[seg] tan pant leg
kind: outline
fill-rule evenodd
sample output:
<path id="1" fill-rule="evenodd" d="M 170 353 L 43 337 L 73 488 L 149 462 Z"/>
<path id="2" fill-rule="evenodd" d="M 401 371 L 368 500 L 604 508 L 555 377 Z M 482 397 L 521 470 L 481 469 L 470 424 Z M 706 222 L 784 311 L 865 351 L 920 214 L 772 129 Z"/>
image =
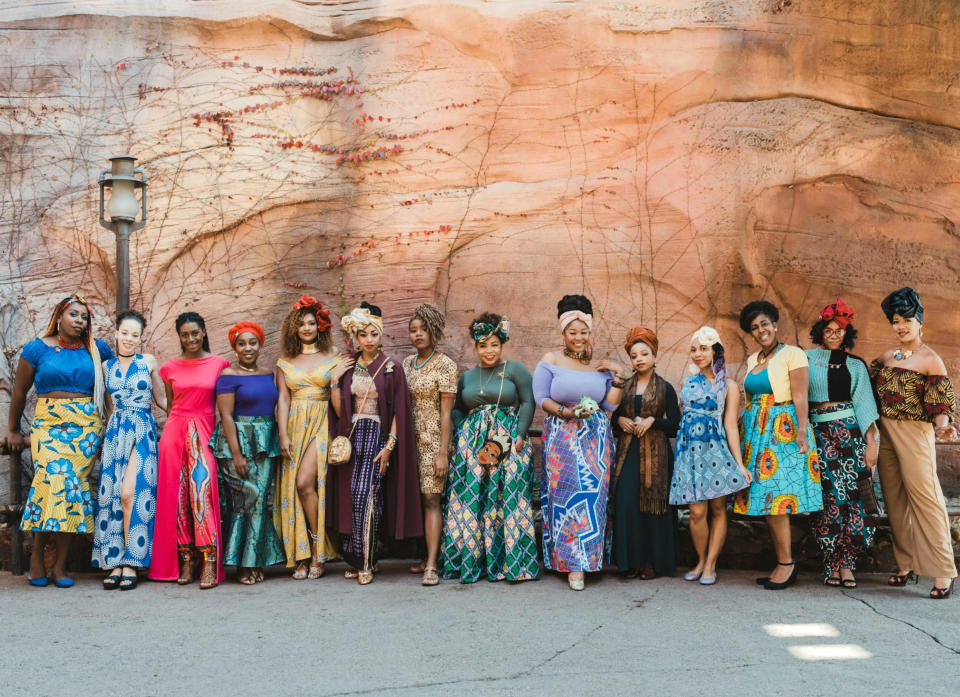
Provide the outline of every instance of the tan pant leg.
<path id="1" fill-rule="evenodd" d="M 909 505 L 897 455 L 888 431 L 888 426 L 899 422 L 880 417 L 878 424 L 881 436 L 878 454 L 878 470 L 885 504 L 893 535 L 893 549 L 900 573 L 916 569 L 912 552 L 913 548 L 913 528 L 915 524 Z"/>
<path id="2" fill-rule="evenodd" d="M 949 521 L 943 494 L 936 472 L 936 456 L 933 426 L 925 422 L 884 420 L 884 432 L 896 453 L 911 523 L 909 527 L 910 537 L 901 539 L 901 544 L 909 545 L 915 565 L 913 569 L 921 576 L 952 578 L 957 575 L 953 557 L 953 552 Z"/>

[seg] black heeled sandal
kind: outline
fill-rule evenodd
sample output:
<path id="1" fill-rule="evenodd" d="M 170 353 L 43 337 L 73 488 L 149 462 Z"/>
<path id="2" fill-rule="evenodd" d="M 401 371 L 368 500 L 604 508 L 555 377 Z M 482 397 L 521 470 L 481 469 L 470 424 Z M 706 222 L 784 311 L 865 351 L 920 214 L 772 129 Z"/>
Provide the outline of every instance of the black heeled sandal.
<path id="1" fill-rule="evenodd" d="M 904 587 L 912 579 L 915 584 L 918 583 L 919 577 L 911 570 L 904 574 L 894 574 L 889 577 L 887 582 L 888 586 L 897 587 Z"/>
<path id="2" fill-rule="evenodd" d="M 793 571 L 785 582 L 773 582 L 768 579 L 763 585 L 764 588 L 770 590 L 780 590 L 785 589 L 795 584 L 798 574 L 798 569 L 795 561 L 788 563 L 776 562 L 779 566 L 793 566 Z"/>
<path id="3" fill-rule="evenodd" d="M 941 588 L 934 586 L 929 593 L 929 597 L 932 599 L 944 599 L 949 598 L 953 591 L 956 579 L 954 577 L 946 588 Z"/>
<path id="4" fill-rule="evenodd" d="M 133 590 L 138 584 L 138 578 L 137 571 L 131 567 L 125 567 L 125 570 L 130 569 L 133 571 L 133 575 L 123 574 L 119 584 L 119 589 L 122 591 Z"/>
<path id="5" fill-rule="evenodd" d="M 119 587 L 122 575 L 122 568 L 117 568 L 102 581 L 104 591 L 105 590 L 113 590 Z"/>
<path id="6" fill-rule="evenodd" d="M 755 581 L 757 585 L 763 586 L 770 581 L 770 577 L 768 576 L 766 577 L 756 577 Z M 789 566 L 795 563 L 794 562 L 788 563 L 782 563 L 778 561 L 777 565 Z"/>

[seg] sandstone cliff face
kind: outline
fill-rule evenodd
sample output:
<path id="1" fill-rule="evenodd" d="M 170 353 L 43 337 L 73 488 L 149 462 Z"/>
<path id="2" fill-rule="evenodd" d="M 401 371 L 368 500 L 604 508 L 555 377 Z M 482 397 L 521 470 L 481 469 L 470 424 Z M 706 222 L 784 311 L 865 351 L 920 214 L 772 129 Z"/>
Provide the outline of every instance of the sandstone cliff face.
<path id="1" fill-rule="evenodd" d="M 702 323 L 714 324 L 726 341 L 735 371 L 751 346 L 735 325 L 741 304 L 763 296 L 781 305 L 781 335 L 802 344 L 819 307 L 840 295 L 857 309 L 861 353 L 871 358 L 893 342 L 878 302 L 890 290 L 909 283 L 919 289 L 927 306 L 926 337 L 960 375 L 960 326 L 957 221 L 960 217 L 960 9 L 950 0 L 904 4 L 870 0 L 725 0 L 556 2 L 545 0 L 437 3 L 409 2 L 34 2 L 15 0 L 0 8 L 0 95 L 0 224 L 6 243 L 0 281 L 0 327 L 7 360 L 0 368 L 5 406 L 17 349 L 41 329 L 55 300 L 77 289 L 95 302 L 99 330 L 106 335 L 114 294 L 114 238 L 97 224 L 96 177 L 110 155 L 130 151 L 149 175 L 149 223 L 132 241 L 132 303 L 149 314 L 146 348 L 165 360 L 177 352 L 172 319 L 186 308 L 207 316 L 214 350 L 229 356 L 225 329 L 242 318 L 260 321 L 268 331 L 267 361 L 277 356 L 280 318 L 300 292 L 309 292 L 340 309 L 370 298 L 385 309 L 389 350 L 406 354 L 406 319 L 418 302 L 434 301 L 448 312 L 448 350 L 465 367 L 472 357 L 464 326 L 476 312 L 492 308 L 512 316 L 511 355 L 533 366 L 542 351 L 557 344 L 554 303 L 565 292 L 583 292 L 592 298 L 599 318 L 598 352 L 618 356 L 625 329 L 641 322 L 661 334 L 660 370 L 677 385 L 685 371 L 688 336 Z"/>

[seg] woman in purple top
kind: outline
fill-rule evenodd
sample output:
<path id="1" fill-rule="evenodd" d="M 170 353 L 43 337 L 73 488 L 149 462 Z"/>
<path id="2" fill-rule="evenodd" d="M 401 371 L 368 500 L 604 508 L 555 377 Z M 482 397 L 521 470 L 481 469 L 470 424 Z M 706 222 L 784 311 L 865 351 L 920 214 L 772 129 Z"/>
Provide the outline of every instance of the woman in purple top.
<path id="1" fill-rule="evenodd" d="M 541 486 L 544 564 L 547 569 L 567 573 L 569 586 L 574 590 L 584 590 L 584 571 L 598 571 L 602 568 L 610 472 L 614 454 L 614 445 L 608 412 L 614 410 L 620 402 L 623 384 L 622 367 L 613 361 L 592 361 L 590 338 L 593 320 L 591 302 L 582 295 L 567 295 L 558 304 L 558 317 L 564 343 L 564 349 L 546 353 L 536 367 L 533 380 L 535 402 L 547 413 L 544 426 L 542 482 Z"/>
<path id="2" fill-rule="evenodd" d="M 238 582 L 249 586 L 264 580 L 262 567 L 284 562 L 285 555 L 274 524 L 274 498 L 276 473 L 281 457 L 275 413 L 279 393 L 271 370 L 258 368 L 257 361 L 264 338 L 263 328 L 252 322 L 240 322 L 228 331 L 229 340 L 238 360 L 223 370 L 216 382 L 217 403 L 220 419 L 211 438 L 210 447 L 217 461 L 219 479 L 224 565 L 238 566 Z"/>

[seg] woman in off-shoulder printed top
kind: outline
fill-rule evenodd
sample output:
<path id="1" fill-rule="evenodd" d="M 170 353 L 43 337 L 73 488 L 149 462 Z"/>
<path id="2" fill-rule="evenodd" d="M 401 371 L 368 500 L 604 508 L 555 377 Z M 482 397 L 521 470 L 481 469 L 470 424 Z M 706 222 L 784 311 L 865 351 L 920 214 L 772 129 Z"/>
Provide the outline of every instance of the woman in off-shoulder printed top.
<path id="1" fill-rule="evenodd" d="M 871 363 L 870 372 L 880 411 L 880 445 L 878 463 L 880 478 L 894 539 L 894 551 L 900 571 L 888 579 L 888 585 L 903 586 L 915 575 L 934 577 L 934 586 L 930 592 L 930 598 L 943 599 L 951 595 L 957 573 L 953 558 L 950 527 L 943 494 L 937 477 L 935 439 L 955 440 L 957 436 L 955 395 L 942 360 L 922 339 L 923 308 L 916 290 L 906 287 L 887 295 L 881 306 L 899 341 L 899 347 L 887 351 Z"/>

